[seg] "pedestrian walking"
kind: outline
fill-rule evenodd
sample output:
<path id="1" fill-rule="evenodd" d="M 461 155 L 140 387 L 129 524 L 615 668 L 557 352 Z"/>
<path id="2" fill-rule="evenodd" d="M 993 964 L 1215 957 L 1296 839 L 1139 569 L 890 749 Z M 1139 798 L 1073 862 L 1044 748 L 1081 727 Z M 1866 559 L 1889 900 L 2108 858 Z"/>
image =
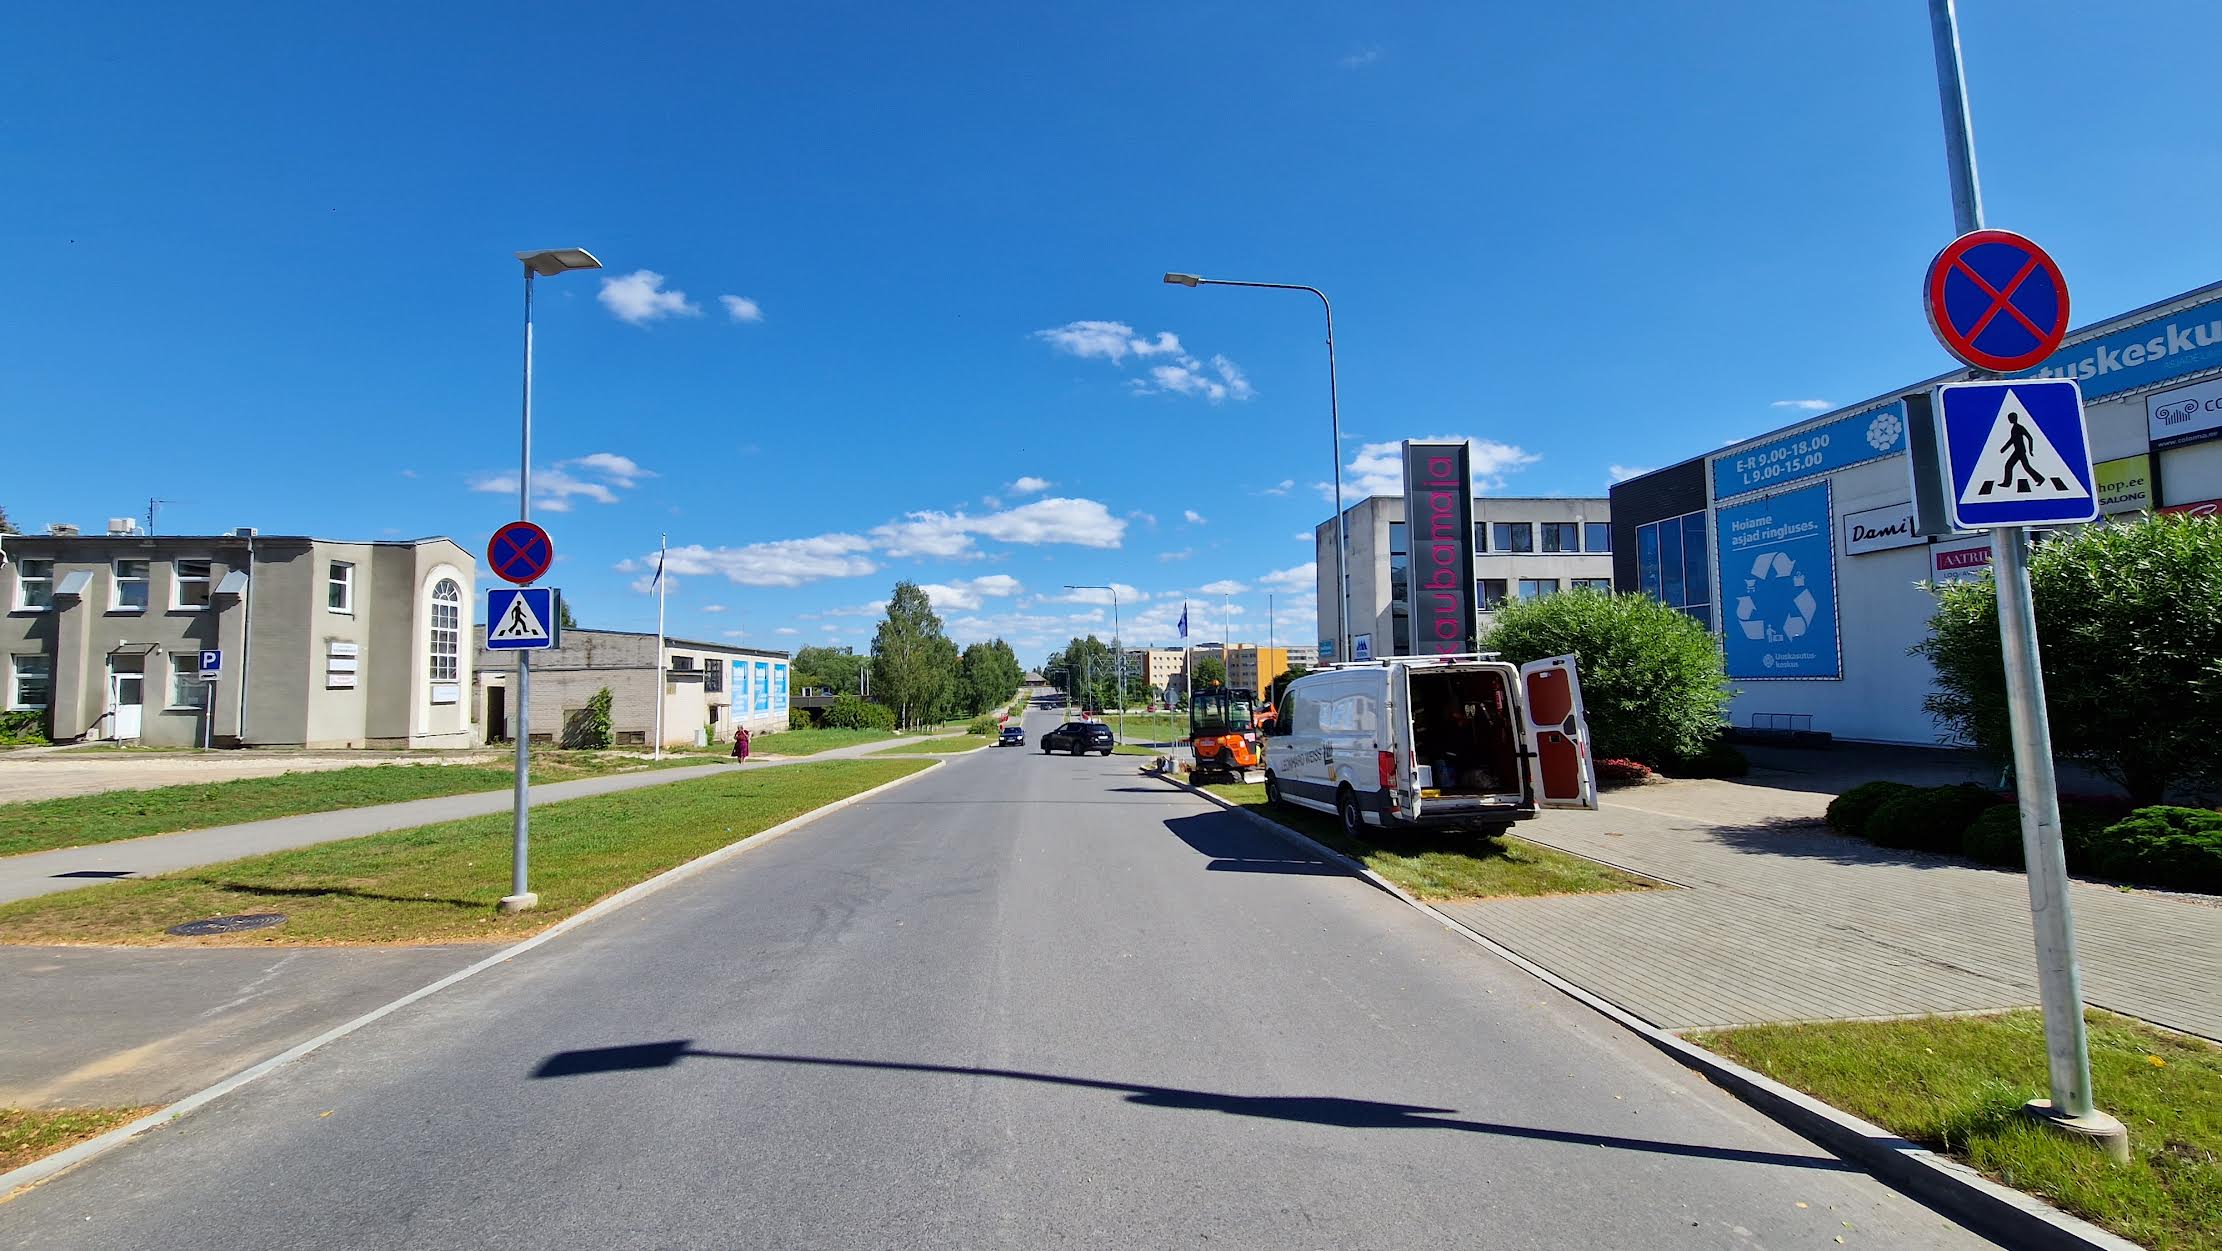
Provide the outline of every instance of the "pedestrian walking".
<path id="1" fill-rule="evenodd" d="M 732 757 L 737 762 L 745 762 L 750 754 L 750 735 L 745 726 L 737 727 L 733 744 Z"/>

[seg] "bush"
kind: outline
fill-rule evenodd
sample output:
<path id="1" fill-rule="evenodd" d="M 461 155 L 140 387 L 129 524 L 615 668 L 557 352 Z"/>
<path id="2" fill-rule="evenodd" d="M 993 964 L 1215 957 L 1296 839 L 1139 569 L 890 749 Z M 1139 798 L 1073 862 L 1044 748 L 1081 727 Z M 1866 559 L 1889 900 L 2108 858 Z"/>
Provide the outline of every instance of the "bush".
<path id="1" fill-rule="evenodd" d="M 2106 877 L 2166 888 L 2222 893 L 2222 811 L 2168 806 L 2153 806 L 2140 809 L 2106 829 L 2091 848 L 2097 872 Z"/>
<path id="2" fill-rule="evenodd" d="M 1519 664 L 1569 653 L 1577 658 L 1578 676 L 1596 756 L 1637 760 L 1653 766 L 1701 754 L 1718 735 L 1729 694 L 1719 646 L 1709 632 L 1681 611 L 1639 594 L 1616 595 L 1584 590 L 1504 603 L 1484 646 Z"/>
<path id="3" fill-rule="evenodd" d="M 2019 804 L 2003 803 L 1984 810 L 1963 834 L 1961 851 L 1969 857 L 1986 864 L 2017 869 L 2025 867 Z"/>
<path id="4" fill-rule="evenodd" d="M 998 718 L 992 714 L 983 714 L 974 718 L 968 723 L 966 731 L 969 735 L 984 736 L 994 736 L 999 728 Z"/>
<path id="5" fill-rule="evenodd" d="M 894 730 L 896 726 L 896 716 L 893 710 L 883 705 L 873 703 L 854 695 L 844 694 L 837 697 L 825 715 L 824 724 L 834 728 Z"/>
<path id="6" fill-rule="evenodd" d="M 1746 776 L 1750 768 L 1750 761 L 1741 750 L 1721 737 L 1715 737 L 1700 753 L 1674 761 L 1665 771 L 1675 776 L 1691 778 L 1733 778 Z"/>
<path id="7" fill-rule="evenodd" d="M 814 728 L 818 723 L 812 710 L 801 708 L 790 708 L 788 723 L 788 730 L 804 730 Z"/>
<path id="8" fill-rule="evenodd" d="M 1917 790 L 1910 785 L 1893 781 L 1875 781 L 1853 787 L 1831 801 L 1826 810 L 1826 822 L 1836 833 L 1863 837 L 1868 820 L 1878 808 L 1888 801 Z"/>
<path id="9" fill-rule="evenodd" d="M 1886 800 L 1871 813 L 1863 832 L 1868 841 L 1883 847 L 1957 854 L 1962 850 L 1966 832 L 1984 812 L 2000 802 L 1997 793 L 1970 782 L 1957 785 L 1917 788 Z"/>
<path id="10" fill-rule="evenodd" d="M 612 745 L 613 738 L 610 714 L 613 698 L 611 688 L 603 687 L 588 701 L 587 705 L 567 718 L 560 737 L 561 746 L 572 749 L 606 749 Z"/>
<path id="11" fill-rule="evenodd" d="M 1594 761 L 1596 777 L 1600 784 L 1627 783 L 1638 783 L 1646 781 L 1656 776 L 1655 771 L 1639 761 L 1615 758 L 1599 758 Z"/>
<path id="12" fill-rule="evenodd" d="M 42 710 L 0 713 L 0 746 L 43 745 L 50 741 L 46 719 L 47 713 Z"/>

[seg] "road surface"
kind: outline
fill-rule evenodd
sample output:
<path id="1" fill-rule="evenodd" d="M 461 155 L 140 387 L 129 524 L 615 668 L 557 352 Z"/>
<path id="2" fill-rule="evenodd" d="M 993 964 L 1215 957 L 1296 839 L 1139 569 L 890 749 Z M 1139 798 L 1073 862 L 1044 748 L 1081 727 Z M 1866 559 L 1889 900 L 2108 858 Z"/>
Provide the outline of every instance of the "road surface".
<path id="1" fill-rule="evenodd" d="M 1722 1095 L 1605 1021 L 1384 896 L 1232 816 L 1135 774 L 1135 757 L 1046 757 L 1031 748 L 978 751 L 401 1011 L 185 1119 L 0 1207 L 0 1245 L 27 1248 L 975 1248 L 1836 1247 L 1957 1248 L 1988 1245 Z"/>

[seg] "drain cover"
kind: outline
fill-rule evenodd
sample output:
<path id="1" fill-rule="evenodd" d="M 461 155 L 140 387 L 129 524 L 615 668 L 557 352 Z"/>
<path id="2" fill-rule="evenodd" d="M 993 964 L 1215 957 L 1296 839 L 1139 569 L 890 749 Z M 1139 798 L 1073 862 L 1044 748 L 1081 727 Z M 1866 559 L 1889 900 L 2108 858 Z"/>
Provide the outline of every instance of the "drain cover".
<path id="1" fill-rule="evenodd" d="M 188 922 L 168 928 L 165 933 L 177 936 L 207 936 L 266 928 L 282 924 L 288 919 L 285 913 L 254 913 L 224 916 Z"/>

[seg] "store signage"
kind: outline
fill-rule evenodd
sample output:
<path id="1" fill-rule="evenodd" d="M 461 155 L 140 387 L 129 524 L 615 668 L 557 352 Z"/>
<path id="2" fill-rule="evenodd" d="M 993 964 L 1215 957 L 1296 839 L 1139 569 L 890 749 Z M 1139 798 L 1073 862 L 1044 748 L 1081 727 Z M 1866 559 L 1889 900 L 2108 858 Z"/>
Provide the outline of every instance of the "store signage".
<path id="1" fill-rule="evenodd" d="M 1846 555 L 1857 555 L 1915 545 L 1926 541 L 1916 530 L 1913 507 L 1909 502 L 1847 514 L 1842 519 L 1843 549 Z"/>
<path id="2" fill-rule="evenodd" d="M 2160 511 L 2164 513 L 2187 515 L 2194 517 L 2222 517 L 2222 498 L 2163 507 Z"/>
<path id="3" fill-rule="evenodd" d="M 1469 444 L 1405 442 L 1403 449 L 1413 647 L 1417 655 L 1470 653 L 1478 650 L 1478 622 L 1474 594 L 1475 545 Z M 1353 641 L 1353 660 L 1361 658 Z"/>
<path id="4" fill-rule="evenodd" d="M 754 677 L 752 683 L 753 705 L 755 713 L 768 713 L 771 708 L 769 662 L 757 660 L 754 664 Z"/>
<path id="5" fill-rule="evenodd" d="M 2144 511 L 2151 507 L 2151 474 L 2149 454 L 2140 454 L 2097 463 L 2093 468 L 2099 497 L 2099 510 L 2102 515 Z"/>
<path id="6" fill-rule="evenodd" d="M 2026 375 L 2043 378 L 2062 377 L 2077 380 L 2086 401 L 2168 381 L 2173 378 L 2222 366 L 2222 300 L 2216 300 L 2064 348 Z"/>
<path id="7" fill-rule="evenodd" d="M 771 712 L 785 712 L 789 710 L 789 694 L 788 690 L 789 666 L 782 663 L 773 665 L 773 696 Z"/>
<path id="8" fill-rule="evenodd" d="M 1937 582 L 1971 581 L 1979 579 L 1990 566 L 1992 557 L 1992 548 L 1988 539 L 1935 545 L 1931 550 L 1933 580 Z"/>
<path id="9" fill-rule="evenodd" d="M 1723 644 L 1728 676 L 1738 680 L 1840 679 L 1842 674 L 1837 611 L 1829 483 L 1822 483 L 1716 510 L 1718 565 L 1724 608 Z"/>
<path id="10" fill-rule="evenodd" d="M 2149 438 L 2155 448 L 2165 449 L 2222 438 L 2222 378 L 2217 378 L 2147 396 Z"/>
<path id="11" fill-rule="evenodd" d="M 1712 458 L 1713 496 L 1718 501 L 1785 485 L 1905 451 L 1907 414 L 1903 401 L 1895 402 L 1736 448 Z"/>

